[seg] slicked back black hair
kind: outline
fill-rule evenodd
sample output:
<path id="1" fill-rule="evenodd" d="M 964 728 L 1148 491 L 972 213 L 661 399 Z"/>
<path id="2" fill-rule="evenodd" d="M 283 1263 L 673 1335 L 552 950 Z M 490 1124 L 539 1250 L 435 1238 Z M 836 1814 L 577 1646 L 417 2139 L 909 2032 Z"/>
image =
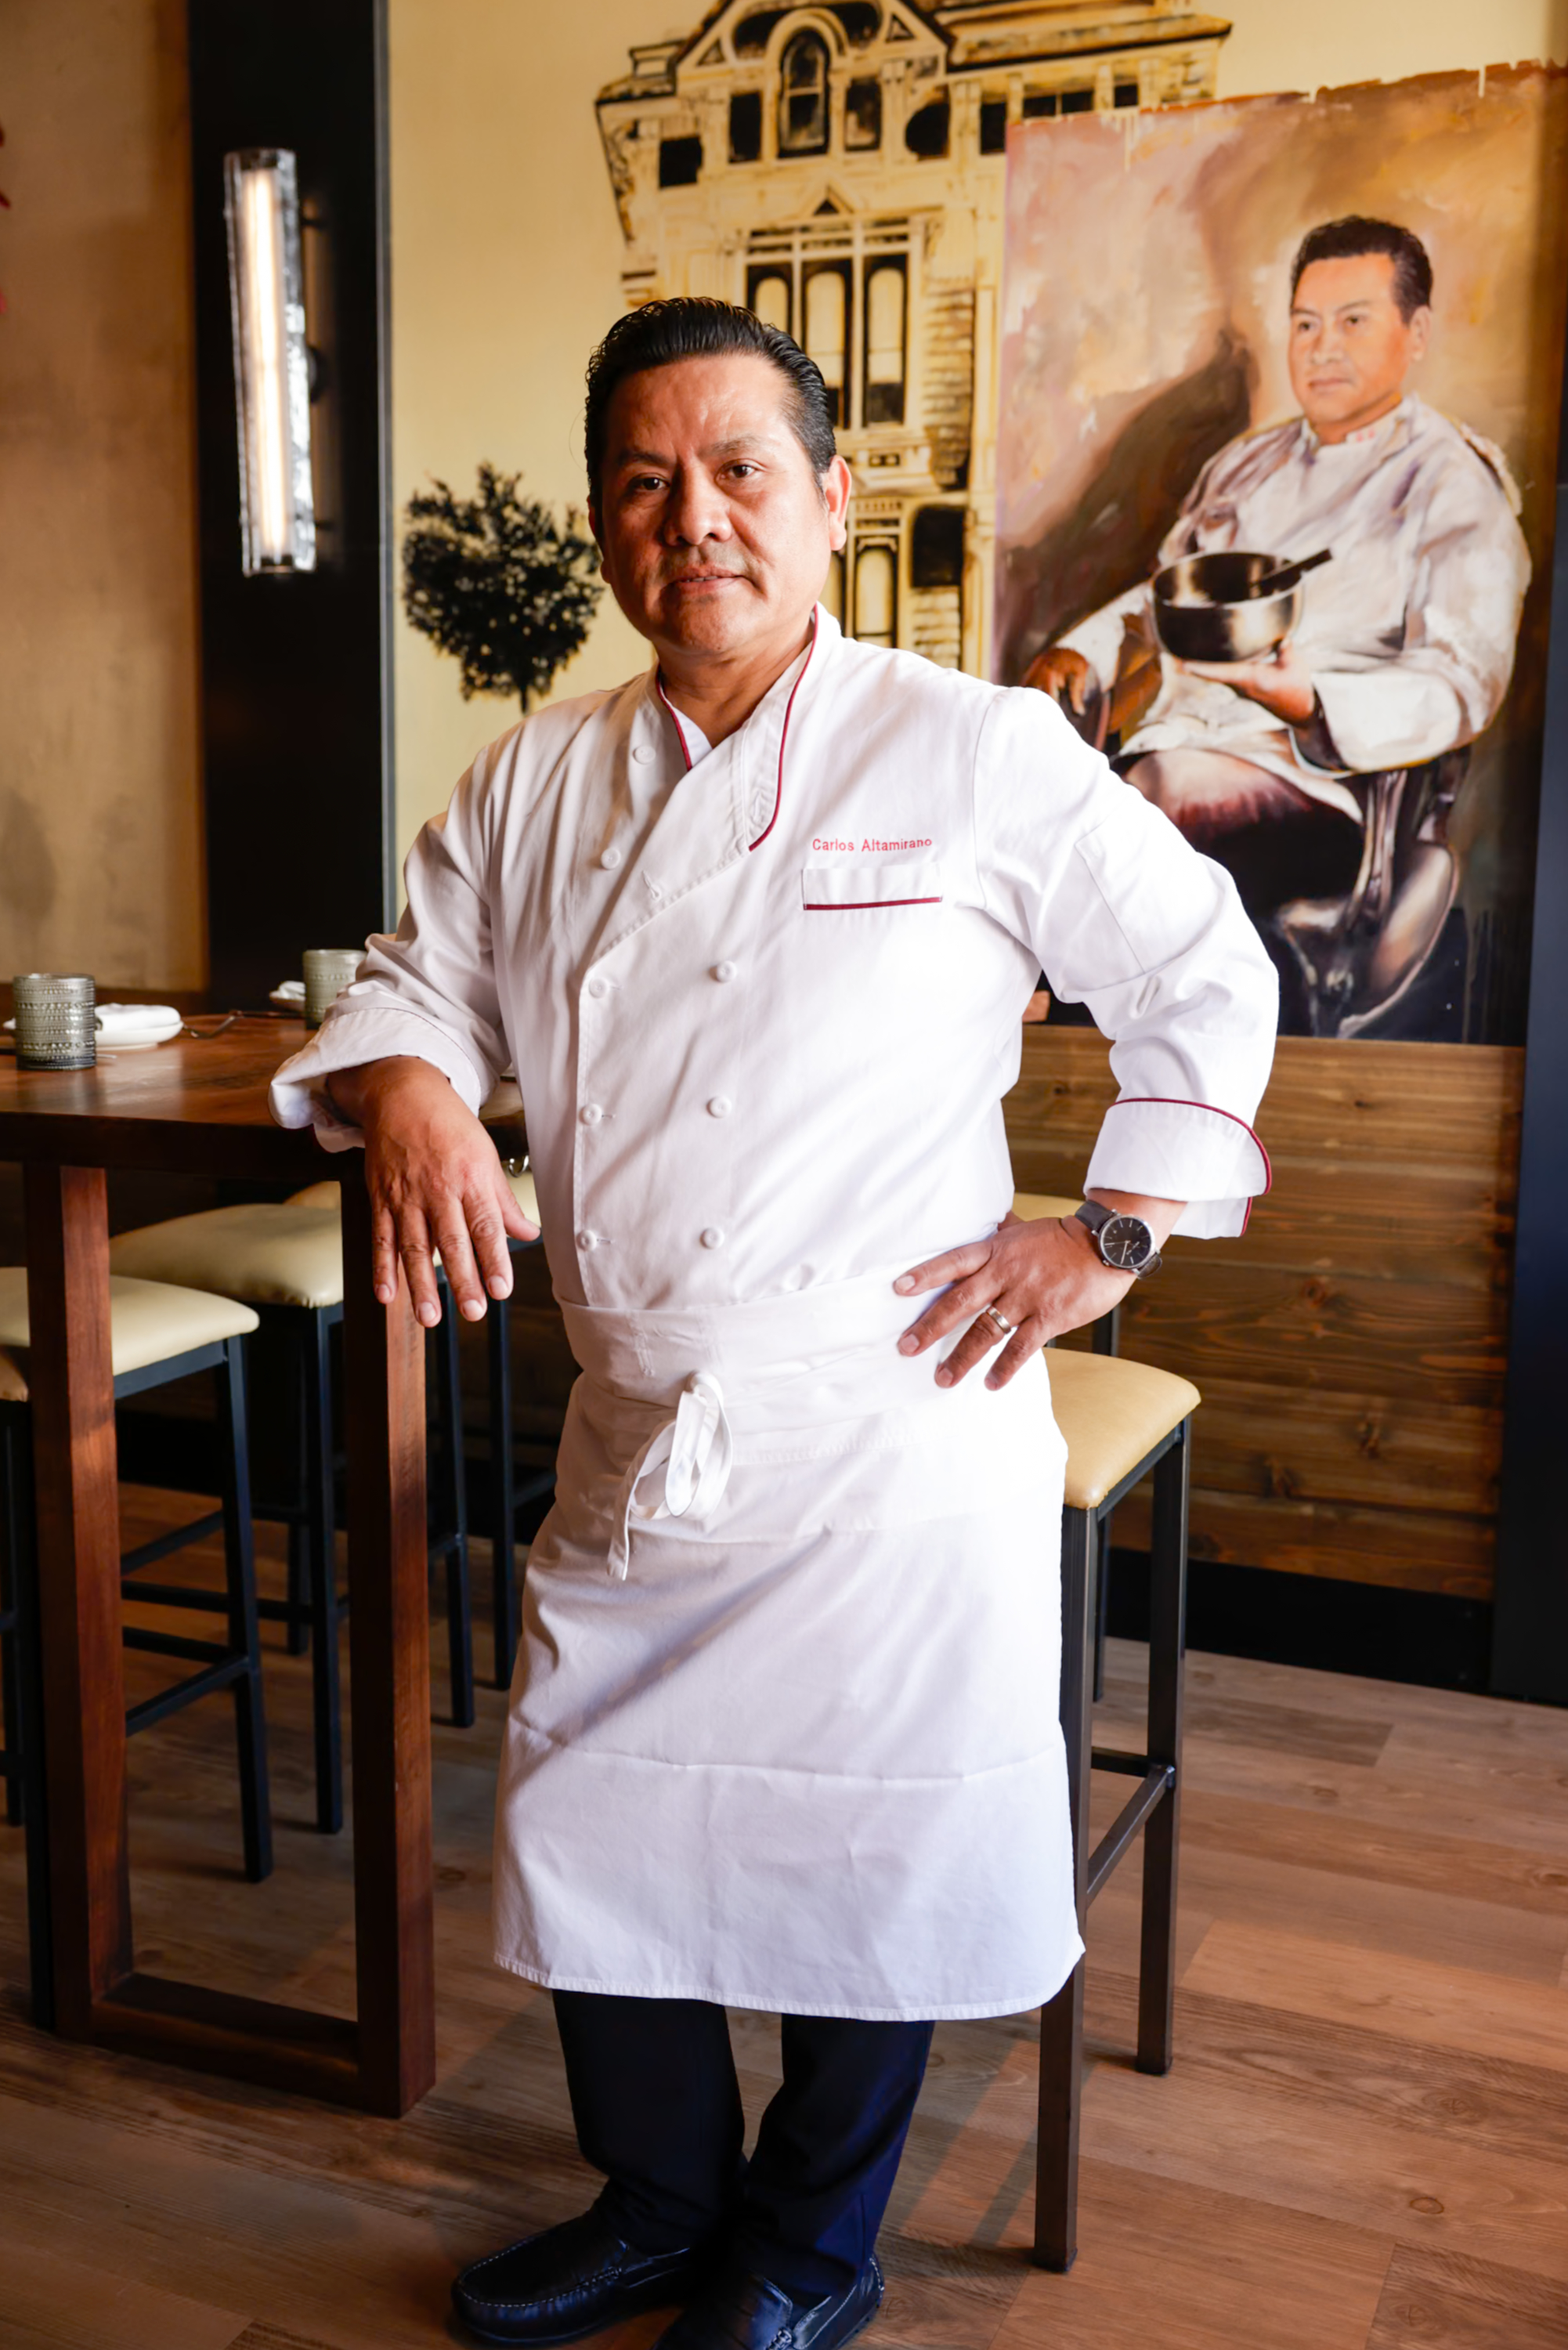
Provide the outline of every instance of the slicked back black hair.
<path id="1" fill-rule="evenodd" d="M 832 407 L 819 368 L 785 332 L 764 323 L 747 308 L 711 297 L 686 296 L 649 302 L 618 318 L 592 355 L 587 373 L 585 442 L 590 496 L 597 498 L 605 455 L 608 408 L 617 387 L 630 375 L 694 358 L 746 355 L 761 356 L 777 369 L 789 386 L 788 419 L 820 482 L 836 455 Z"/>
<path id="2" fill-rule="evenodd" d="M 1386 255 L 1394 264 L 1393 294 L 1407 324 L 1417 309 L 1431 305 L 1434 280 L 1429 258 L 1420 239 L 1402 225 L 1366 216 L 1350 215 L 1314 227 L 1303 239 L 1293 259 L 1291 285 L 1293 303 L 1303 271 L 1316 262 L 1376 254 Z"/>

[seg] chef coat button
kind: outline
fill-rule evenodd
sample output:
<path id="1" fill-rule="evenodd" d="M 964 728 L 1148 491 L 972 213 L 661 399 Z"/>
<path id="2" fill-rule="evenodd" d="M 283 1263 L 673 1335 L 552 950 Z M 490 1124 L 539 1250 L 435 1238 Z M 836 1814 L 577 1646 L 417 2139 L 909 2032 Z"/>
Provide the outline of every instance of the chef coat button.
<path id="1" fill-rule="evenodd" d="M 594 1126 L 600 1122 L 604 1115 L 602 1107 L 594 1102 L 583 1106 L 579 1113 L 580 1121 L 586 1126 Z"/>
<path id="2" fill-rule="evenodd" d="M 710 1249 L 716 1249 L 723 1244 L 724 1237 L 722 1231 L 716 1227 L 707 1227 L 700 1235 L 701 1246 Z"/>
<path id="3" fill-rule="evenodd" d="M 716 982 L 726 983 L 732 979 L 736 972 L 736 965 L 732 961 L 725 960 L 712 967 L 711 975 Z"/>
<path id="4" fill-rule="evenodd" d="M 601 975 L 596 975 L 589 981 L 587 991 L 591 997 L 601 998 L 608 992 L 610 982 Z"/>
<path id="5" fill-rule="evenodd" d="M 722 1118 L 729 1115 L 732 1107 L 732 1102 L 726 1097 L 717 1096 L 709 1100 L 707 1107 L 709 1114 L 715 1118 Z"/>
<path id="6" fill-rule="evenodd" d="M 586 1230 L 578 1232 L 576 1239 L 578 1248 L 586 1253 L 597 1247 L 598 1236 L 591 1231 Z"/>
<path id="7" fill-rule="evenodd" d="M 622 851 L 612 844 L 602 852 L 599 862 L 604 869 L 612 870 L 618 868 L 622 860 Z"/>
<path id="8" fill-rule="evenodd" d="M 654 756 L 653 749 L 646 743 L 639 743 L 631 750 L 632 760 L 640 764 L 650 763 Z"/>

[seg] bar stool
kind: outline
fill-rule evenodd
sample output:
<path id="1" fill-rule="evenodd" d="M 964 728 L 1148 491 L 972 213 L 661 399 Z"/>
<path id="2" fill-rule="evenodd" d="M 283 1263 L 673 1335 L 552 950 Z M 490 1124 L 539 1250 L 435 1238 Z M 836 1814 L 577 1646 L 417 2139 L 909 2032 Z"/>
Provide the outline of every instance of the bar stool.
<path id="1" fill-rule="evenodd" d="M 255 1514 L 288 1526 L 288 1596 L 260 1602 L 262 1615 L 285 1622 L 291 1654 L 311 1650 L 317 1825 L 324 1833 L 337 1833 L 344 1817 L 340 1690 L 340 1624 L 348 1598 L 337 1586 L 335 1555 L 337 1451 L 333 1423 L 330 1332 L 344 1314 L 340 1188 L 335 1180 L 311 1186 L 284 1203 L 249 1203 L 203 1211 L 120 1234 L 109 1243 L 114 1272 L 239 1298 L 256 1311 L 264 1335 L 275 1336 L 296 1367 L 298 1398 L 293 1493 L 259 1502 Z M 467 1511 L 461 1480 L 446 1468 L 453 1457 L 452 1416 L 458 1393 L 456 1331 L 449 1315 L 434 1336 L 438 1375 L 433 1382 L 446 1512 L 431 1538 L 431 1563 L 444 1568 L 452 1638 L 452 1719 L 459 1727 L 470 1727 L 475 1719 L 469 1622 Z"/>
<path id="2" fill-rule="evenodd" d="M 489 1376 L 490 1503 L 493 1551 L 493 1685 L 504 1690 L 510 1688 L 520 1630 L 519 1599 L 514 1564 L 517 1513 L 528 1503 L 552 1491 L 556 1479 L 554 1466 L 536 1469 L 519 1478 L 514 1451 L 510 1299 L 491 1302 L 487 1315 Z M 539 1221 L 535 1187 L 525 1158 L 503 1160 L 504 1170 L 524 1215 L 535 1223 Z M 514 1262 L 539 1243 L 526 1243 L 508 1237 L 508 1249 Z"/>
<path id="3" fill-rule="evenodd" d="M 524 1503 L 555 1485 L 553 1468 L 518 1480 L 511 1439 L 513 1399 L 510 1340 L 510 1300 L 491 1300 L 486 1314 L 491 1459 L 492 1599 L 495 1688 L 509 1689 L 519 1632 L 519 1609 L 514 1566 L 516 1515 Z M 448 1627 L 452 1687 L 466 1691 L 466 1727 L 473 1719 L 473 1674 L 467 1547 L 467 1503 L 463 1460 L 459 1321 L 438 1253 L 435 1268 L 443 1316 L 432 1336 L 439 1383 L 440 1472 L 448 1525 L 461 1532 L 461 1554 L 449 1581 Z M 503 1159 L 503 1171 L 524 1215 L 538 1223 L 535 1185 L 524 1160 Z M 338 1185 L 325 1181 L 294 1195 L 290 1205 L 341 1211 Z M 507 1237 L 508 1251 L 514 1261 L 538 1245 Z M 432 1560 L 446 1548 L 438 1536 L 432 1546 Z"/>
<path id="4" fill-rule="evenodd" d="M 1171 2064 L 1191 1414 L 1201 1399 L 1192 1383 L 1146 1364 L 1053 1348 L 1048 1354 L 1054 1414 L 1068 1447 L 1062 1530 L 1063 1638 L 1061 1708 L 1074 1842 L 1075 1898 L 1081 1931 L 1091 1904 L 1141 1829 L 1144 1837 L 1137 2068 L 1162 2075 Z M 1151 1471 L 1154 1482 L 1150 1569 L 1149 1686 L 1146 1752 L 1132 1754 L 1092 1745 L 1096 1591 L 1101 1563 L 1100 1526 L 1117 1503 Z M 1065 2272 L 1075 2256 L 1078 2147 L 1082 2080 L 1084 1960 L 1041 2016 L 1034 2258 L 1039 2265 Z M 1129 1774 L 1137 1783 L 1117 1818 L 1091 1853 L 1087 1844 L 1091 1771 Z"/>
<path id="5" fill-rule="evenodd" d="M 1099 1557 L 1097 1564 L 1093 1695 L 1096 1703 L 1104 1697 L 1104 1665 L 1107 1622 L 1112 1524 L 1111 1513 L 1106 1511 L 1098 1523 Z M 1013 1211 L 1026 1222 L 1049 1217 L 1057 1220 L 1074 1215 L 1082 1201 L 1055 1195 L 1014 1194 Z M 1119 1303 L 1090 1326 L 1092 1348 L 1096 1355 L 1112 1357 L 1118 1356 L 1121 1306 Z"/>
<path id="6" fill-rule="evenodd" d="M 121 1578 L 127 1601 L 225 1617 L 226 1638 L 203 1641 L 156 1628 L 124 1626 L 125 1647 L 195 1668 L 168 1688 L 127 1708 L 127 1729 L 131 1735 L 207 1695 L 227 1689 L 234 1700 L 245 1876 L 255 1882 L 269 1876 L 273 1863 L 267 1761 L 250 1505 L 244 1340 L 258 1326 L 255 1313 L 234 1300 L 192 1290 L 114 1276 L 109 1284 L 111 1364 L 116 1401 L 200 1371 L 216 1373 L 222 1432 L 220 1510 L 122 1554 Z M 19 1794 L 28 1838 L 27 1857 L 36 1988 L 48 1980 L 36 1939 L 47 1931 L 36 1549 L 32 1496 L 32 1427 L 27 1373 L 30 1330 L 25 1268 L 0 1268 L 0 1509 L 5 1538 L 5 1627 L 14 1649 L 5 1679 L 7 1782 Z M 226 1572 L 223 1591 L 145 1582 L 147 1567 L 222 1528 Z"/>
<path id="7" fill-rule="evenodd" d="M 493 1681 L 504 1691 L 510 1687 L 519 1635 L 519 1597 L 515 1567 L 517 1513 L 529 1503 L 552 1491 L 556 1479 L 553 1463 L 518 1475 L 513 1431 L 511 1300 L 491 1301 L 486 1318 L 488 1367 L 489 1515 L 493 1550 L 492 1594 Z M 478 1112 L 501 1158 L 502 1168 L 524 1214 L 537 1225 L 539 1219 L 534 1180 L 529 1170 L 524 1104 L 514 1075 L 500 1079 Z M 514 1263 L 537 1244 L 507 1239 Z"/>
<path id="8" fill-rule="evenodd" d="M 248 1203 L 182 1216 L 119 1235 L 109 1244 L 114 1274 L 236 1297 L 253 1309 L 265 1338 L 275 1339 L 295 1367 L 297 1385 L 292 1493 L 257 1502 L 256 1515 L 286 1523 L 288 1530 L 287 1597 L 260 1601 L 262 1617 L 285 1622 L 290 1653 L 312 1652 L 317 1825 L 325 1833 L 337 1833 L 343 1822 L 338 1622 L 347 1602 L 337 1590 L 335 1565 L 334 1446 L 329 1335 L 343 1313 L 341 1230 L 334 1183 L 332 1210 L 288 1203 Z"/>

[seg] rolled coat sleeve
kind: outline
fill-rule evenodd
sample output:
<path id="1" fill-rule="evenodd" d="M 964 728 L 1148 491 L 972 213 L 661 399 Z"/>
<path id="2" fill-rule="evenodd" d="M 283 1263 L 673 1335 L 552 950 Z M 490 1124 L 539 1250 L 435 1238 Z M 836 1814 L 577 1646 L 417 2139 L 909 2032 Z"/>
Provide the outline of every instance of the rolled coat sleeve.
<path id="1" fill-rule="evenodd" d="M 1251 1197 L 1269 1189 L 1270 1164 L 1251 1126 L 1272 1065 L 1279 995 L 1274 970 L 1227 873 L 1188 846 L 1176 827 L 1086 746 L 1047 697 L 1018 691 L 999 696 L 981 734 L 975 782 L 976 858 L 985 906 L 1036 956 L 1055 995 L 1085 1004 L 1110 1044 L 1119 1097 L 1106 1114 L 1085 1184 L 1187 1201 L 1175 1231 L 1196 1237 L 1230 1237 L 1243 1230 Z"/>
<path id="2" fill-rule="evenodd" d="M 441 1070 L 467 1106 L 476 1113 L 507 1065 L 493 958 L 488 879 L 493 745 L 462 779 L 445 814 L 424 826 L 405 862 L 406 909 L 395 935 L 371 935 L 357 982 L 334 1003 L 315 1037 L 279 1068 L 270 1089 L 272 1114 L 285 1127 L 312 1125 L 327 1149 L 339 1150 L 362 1144 L 360 1130 L 337 1112 L 326 1089 L 331 1072 L 400 1055 L 422 1059 Z"/>

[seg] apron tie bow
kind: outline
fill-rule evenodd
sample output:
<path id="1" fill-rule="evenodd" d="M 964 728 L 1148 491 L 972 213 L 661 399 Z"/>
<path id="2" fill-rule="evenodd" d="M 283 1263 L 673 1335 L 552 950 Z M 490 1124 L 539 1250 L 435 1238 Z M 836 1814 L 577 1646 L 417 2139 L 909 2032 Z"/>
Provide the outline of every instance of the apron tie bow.
<path id="1" fill-rule="evenodd" d="M 647 1523 L 666 1517 L 705 1518 L 716 1507 L 727 1486 L 734 1450 L 720 1383 L 708 1372 L 697 1372 L 688 1378 L 672 1417 L 657 1429 L 633 1459 L 623 1480 L 607 1565 L 612 1579 L 626 1580 L 628 1571 L 632 1522 Z M 662 1470 L 664 1474 L 648 1499 L 639 1500 L 639 1486 Z"/>

